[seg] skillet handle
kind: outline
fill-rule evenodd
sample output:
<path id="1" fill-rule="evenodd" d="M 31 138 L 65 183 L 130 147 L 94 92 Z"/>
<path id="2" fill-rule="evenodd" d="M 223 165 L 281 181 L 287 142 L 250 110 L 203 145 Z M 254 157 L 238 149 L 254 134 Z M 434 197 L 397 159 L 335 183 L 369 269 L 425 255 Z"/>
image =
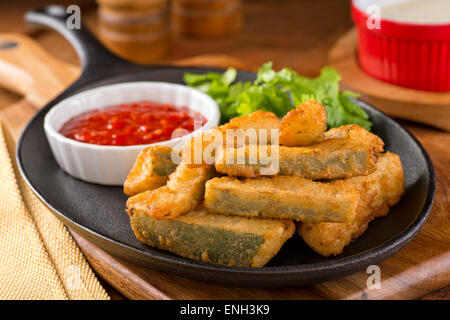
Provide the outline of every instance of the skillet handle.
<path id="1" fill-rule="evenodd" d="M 57 59 L 52 56 L 30 37 L 21 34 L 11 33 L 0 33 L 0 86 L 8 88 L 12 91 L 23 95 L 27 101 L 37 107 L 41 107 L 54 98 L 63 91 L 79 77 L 80 73 L 80 69 L 76 66 L 67 63 Z"/>
<path id="2" fill-rule="evenodd" d="M 47 26 L 57 31 L 65 37 L 74 47 L 80 60 L 83 71 L 83 77 L 87 74 L 93 75 L 101 73 L 104 74 L 113 68 L 116 69 L 126 65 L 130 66 L 132 63 L 128 62 L 117 56 L 104 47 L 88 29 L 83 23 L 77 25 L 75 16 L 77 12 L 72 10 L 77 10 L 76 8 L 66 7 L 59 5 L 50 5 L 42 8 L 28 11 L 25 15 L 25 21 L 32 26 Z M 81 21 L 82 15 L 79 11 L 80 17 Z"/>

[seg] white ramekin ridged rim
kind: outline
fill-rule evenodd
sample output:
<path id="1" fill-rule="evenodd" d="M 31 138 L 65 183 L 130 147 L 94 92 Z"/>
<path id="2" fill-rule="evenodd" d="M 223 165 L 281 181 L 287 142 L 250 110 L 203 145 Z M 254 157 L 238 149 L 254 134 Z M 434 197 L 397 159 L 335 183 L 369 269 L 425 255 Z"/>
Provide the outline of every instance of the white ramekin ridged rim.
<path id="1" fill-rule="evenodd" d="M 141 150 L 150 145 L 164 145 L 174 147 L 180 146 L 186 139 L 218 125 L 220 118 L 219 107 L 211 97 L 195 89 L 183 85 L 161 82 L 128 82 L 103 86 L 81 92 L 57 103 L 46 115 L 44 121 L 44 130 L 55 158 L 62 169 L 76 178 L 89 182 L 107 185 L 122 185 L 137 156 Z M 145 100 L 155 102 L 172 104 L 176 106 L 185 106 L 204 115 L 207 119 L 207 123 L 200 128 L 184 136 L 169 140 L 145 145 L 123 146 L 108 146 L 85 143 L 68 138 L 58 132 L 63 124 L 71 118 L 87 111 L 104 108 L 118 104 L 138 102 Z"/>

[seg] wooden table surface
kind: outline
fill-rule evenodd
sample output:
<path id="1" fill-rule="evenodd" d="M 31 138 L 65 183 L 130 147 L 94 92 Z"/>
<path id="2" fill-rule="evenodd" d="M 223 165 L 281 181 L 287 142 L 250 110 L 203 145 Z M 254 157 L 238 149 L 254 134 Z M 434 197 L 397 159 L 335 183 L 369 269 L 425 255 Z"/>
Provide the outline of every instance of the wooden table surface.
<path id="1" fill-rule="evenodd" d="M 202 40 L 183 38 L 175 39 L 171 52 L 166 59 L 170 61 L 208 53 L 218 53 L 230 55 L 243 61 L 246 65 L 255 68 L 267 61 L 274 60 L 275 68 L 289 66 L 300 73 L 309 76 L 315 76 L 327 62 L 328 53 L 334 42 L 352 26 L 349 14 L 349 1 L 321 0 L 307 0 L 301 1 L 285 0 L 258 1 L 245 1 L 245 29 L 238 35 L 227 39 Z M 18 32 L 30 34 L 50 53 L 59 59 L 74 64 L 78 63 L 75 52 L 63 38 L 54 32 L 35 32 L 28 29 L 22 21 L 23 14 L 27 9 L 57 2 L 44 0 L 22 1 L 3 0 L 0 4 L 0 32 Z M 437 184 L 439 199 L 435 205 L 447 219 L 449 206 L 448 200 L 449 194 L 450 162 L 433 159 L 433 154 L 445 153 L 449 154 L 450 134 L 417 124 L 402 122 L 416 135 L 430 153 L 437 172 Z M 17 136 L 28 119 L 36 111 L 21 96 L 0 88 L 0 117 L 5 120 Z M 82 8 L 82 17 L 93 26 L 95 6 L 91 0 L 76 1 Z M 421 299 L 450 299 L 450 287 L 446 287 L 426 295 Z M 113 298 L 124 298 L 106 283 L 103 283 Z M 57 1 L 68 4 L 72 1 Z"/>

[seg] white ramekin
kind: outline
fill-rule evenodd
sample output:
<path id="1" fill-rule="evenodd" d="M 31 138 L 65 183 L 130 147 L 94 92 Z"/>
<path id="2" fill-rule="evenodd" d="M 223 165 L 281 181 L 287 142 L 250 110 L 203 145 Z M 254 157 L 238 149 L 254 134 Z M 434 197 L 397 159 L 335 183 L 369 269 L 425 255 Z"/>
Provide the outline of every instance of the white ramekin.
<path id="1" fill-rule="evenodd" d="M 73 117 L 87 111 L 125 103 L 137 102 L 146 100 L 155 102 L 172 104 L 176 106 L 185 106 L 204 115 L 207 119 L 207 123 L 201 128 L 185 136 L 170 140 L 156 143 L 155 144 L 173 147 L 179 147 L 184 140 L 205 130 L 219 125 L 220 113 L 218 106 L 212 98 L 197 90 L 181 85 L 159 82 L 130 82 L 104 86 L 82 92 L 66 99 L 55 105 L 47 114 L 44 121 L 44 129 L 51 149 L 57 162 L 63 170 L 72 176 L 88 182 L 106 185 L 122 185 L 133 165 L 140 151 L 149 145 L 123 146 L 106 146 L 83 143 L 66 137 L 58 132 L 64 123 Z"/>

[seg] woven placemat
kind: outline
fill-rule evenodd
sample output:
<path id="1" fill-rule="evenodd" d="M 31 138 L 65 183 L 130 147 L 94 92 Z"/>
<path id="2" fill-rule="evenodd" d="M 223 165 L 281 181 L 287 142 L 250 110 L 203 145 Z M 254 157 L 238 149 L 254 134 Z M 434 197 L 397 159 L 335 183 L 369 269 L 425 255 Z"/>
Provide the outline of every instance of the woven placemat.
<path id="1" fill-rule="evenodd" d="M 15 159 L 15 142 L 4 124 L 0 119 L 0 299 L 109 299 L 108 295 L 101 285 L 66 228 L 36 196 L 26 184 L 18 171 Z"/>

